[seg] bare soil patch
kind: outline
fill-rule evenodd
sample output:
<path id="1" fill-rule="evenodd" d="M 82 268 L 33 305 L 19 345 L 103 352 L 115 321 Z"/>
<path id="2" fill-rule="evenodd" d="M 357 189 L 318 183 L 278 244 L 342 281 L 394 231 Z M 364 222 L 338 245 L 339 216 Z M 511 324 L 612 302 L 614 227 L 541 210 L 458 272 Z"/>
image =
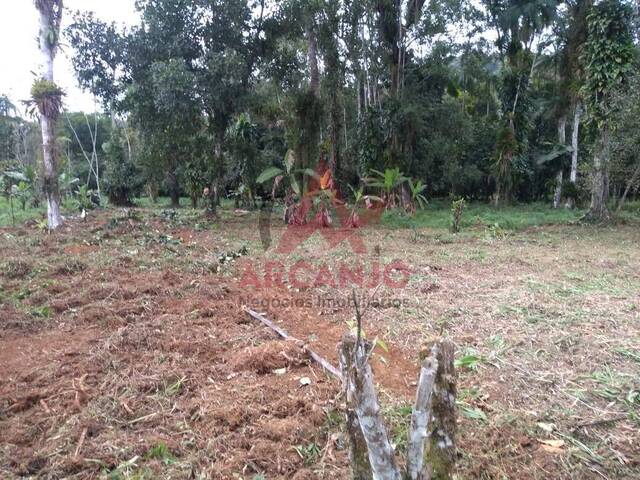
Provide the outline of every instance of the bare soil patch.
<path id="1" fill-rule="evenodd" d="M 242 261 L 253 261 L 258 269 L 275 255 L 262 249 L 255 215 L 225 219 L 212 225 L 182 214 L 167 220 L 149 209 L 134 216 L 118 211 L 104 211 L 84 222 L 70 222 L 52 237 L 35 230 L 0 230 L 0 250 L 16 252 L 28 268 L 11 267 L 10 275 L 0 275 L 0 478 L 259 478 L 278 479 L 349 478 L 338 383 L 310 360 L 295 343 L 284 341 L 242 312 L 243 304 L 264 301 L 263 313 L 337 366 L 336 346 L 354 316 L 351 307 L 319 300 L 348 297 L 350 289 L 327 287 L 300 290 L 289 284 L 247 291 L 239 285 Z M 372 362 L 389 428 L 400 453 L 415 387 L 418 351 L 427 339 L 442 333 L 452 338 L 459 348 L 460 478 L 514 479 L 640 478 L 640 326 L 640 232 L 624 225 L 613 232 L 577 227 L 535 229 L 499 239 L 482 230 L 444 239 L 437 231 L 363 230 L 370 252 L 361 261 L 402 259 L 412 267 L 410 285 L 396 291 L 383 288 L 366 294 L 408 301 L 402 306 L 375 305 L 367 308 L 365 330 L 368 338 L 383 340 L 386 348 L 377 348 Z M 335 269 L 338 262 L 354 259 L 347 243 L 328 253 L 322 237 L 313 237 L 282 262 L 291 264 L 301 259 Z M 302 301 L 277 304 L 274 299 Z M 282 229 L 272 229 L 276 242 Z"/>

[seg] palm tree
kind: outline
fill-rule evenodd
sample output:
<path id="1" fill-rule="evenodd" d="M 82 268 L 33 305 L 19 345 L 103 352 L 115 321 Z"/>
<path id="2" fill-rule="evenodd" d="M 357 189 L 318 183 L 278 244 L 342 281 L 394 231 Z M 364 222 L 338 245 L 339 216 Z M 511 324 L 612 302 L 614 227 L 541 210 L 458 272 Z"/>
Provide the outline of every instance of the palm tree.
<path id="1" fill-rule="evenodd" d="M 307 202 L 308 198 L 304 198 L 304 185 L 301 186 L 296 177 L 297 174 L 302 174 L 303 180 L 303 184 L 307 177 L 317 177 L 317 173 L 310 169 L 298 169 L 294 168 L 297 162 L 295 153 L 290 149 L 286 155 L 284 161 L 284 168 L 273 166 L 267 168 L 256 178 L 256 183 L 263 184 L 273 180 L 272 193 L 271 191 L 272 198 L 275 198 L 276 191 L 280 185 L 285 185 L 286 194 L 285 199 L 285 206 L 283 218 L 286 224 L 302 224 L 306 223 L 306 216 L 310 208 Z"/>

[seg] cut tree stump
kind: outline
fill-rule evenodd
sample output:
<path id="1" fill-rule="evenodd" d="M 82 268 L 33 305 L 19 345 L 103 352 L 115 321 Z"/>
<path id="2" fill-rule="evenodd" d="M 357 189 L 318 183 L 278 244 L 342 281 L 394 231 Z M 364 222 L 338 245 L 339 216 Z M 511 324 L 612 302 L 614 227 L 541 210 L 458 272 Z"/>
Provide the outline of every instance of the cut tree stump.
<path id="1" fill-rule="evenodd" d="M 426 444 L 429 439 L 432 411 L 432 399 L 435 386 L 438 367 L 438 355 L 440 351 L 440 344 L 434 343 L 431 348 L 428 355 L 422 362 L 414 407 L 412 412 L 407 451 L 407 471 L 406 476 L 408 480 L 428 480 L 431 473 L 430 461 Z"/>
<path id="2" fill-rule="evenodd" d="M 451 478 L 456 458 L 456 449 L 455 445 L 457 428 L 456 417 L 456 376 L 454 364 L 455 352 L 455 345 L 449 340 L 437 340 L 427 344 L 422 356 L 432 355 L 435 348 L 437 352 L 437 370 L 432 400 L 431 414 L 430 437 L 429 445 L 425 452 L 425 456 L 429 461 L 427 467 L 431 467 L 431 472 L 425 472 L 430 475 L 422 478 L 433 480 L 447 480 Z"/>
<path id="3" fill-rule="evenodd" d="M 367 465 L 363 461 L 362 447 L 357 430 L 351 431 L 349 436 L 356 439 L 356 444 L 351 447 L 353 461 L 352 466 L 354 478 L 362 479 L 369 478 L 376 480 L 401 480 L 401 475 L 395 461 L 394 451 L 389 440 L 381 415 L 373 380 L 372 372 L 368 360 L 371 348 L 363 341 L 359 342 L 355 335 L 351 333 L 344 335 L 341 346 L 341 361 L 343 384 L 345 388 L 348 408 L 352 407 L 355 412 L 368 452 L 368 466 L 371 470 L 371 476 L 365 477 Z M 355 427 L 354 421 L 349 427 Z"/>
<path id="4" fill-rule="evenodd" d="M 367 445 L 358 418 L 357 414 L 353 408 L 351 398 L 347 398 L 346 416 L 347 430 L 349 441 L 349 455 L 352 468 L 352 476 L 353 480 L 371 480 L 373 476 L 369 459 Z M 349 387 L 347 383 L 350 377 L 347 373 L 352 368 L 353 358 L 344 346 L 344 341 L 339 351 L 340 357 L 340 365 L 342 376 L 343 389 L 349 397 Z"/>
<path id="5" fill-rule="evenodd" d="M 451 480 L 456 458 L 455 440 L 456 436 L 456 380 L 454 364 L 455 347 L 451 341 L 441 339 L 428 343 L 421 356 L 422 362 L 415 400 L 409 429 L 406 468 L 402 474 L 396 463 L 395 453 L 387 435 L 377 399 L 369 359 L 373 346 L 355 334 L 345 334 L 340 347 L 340 364 L 347 406 L 346 414 L 353 479 L 361 480 Z"/>

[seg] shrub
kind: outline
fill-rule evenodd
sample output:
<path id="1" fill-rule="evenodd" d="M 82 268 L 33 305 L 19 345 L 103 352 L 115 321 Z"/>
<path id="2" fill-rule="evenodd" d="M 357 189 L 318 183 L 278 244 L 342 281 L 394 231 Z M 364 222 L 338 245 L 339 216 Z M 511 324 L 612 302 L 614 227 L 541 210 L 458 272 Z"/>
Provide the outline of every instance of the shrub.
<path id="1" fill-rule="evenodd" d="M 452 212 L 451 229 L 450 227 L 452 233 L 457 233 L 460 231 L 463 212 L 466 206 L 466 202 L 464 198 L 462 198 L 454 201 L 453 200 L 451 214 Z"/>
<path id="2" fill-rule="evenodd" d="M 114 128 L 111 137 L 110 141 L 103 145 L 103 149 L 105 153 L 106 159 L 105 189 L 109 197 L 110 202 L 118 206 L 130 206 L 134 197 L 139 193 L 142 187 L 142 182 L 140 177 L 139 170 L 131 157 L 127 147 L 125 139 L 120 128 Z"/>

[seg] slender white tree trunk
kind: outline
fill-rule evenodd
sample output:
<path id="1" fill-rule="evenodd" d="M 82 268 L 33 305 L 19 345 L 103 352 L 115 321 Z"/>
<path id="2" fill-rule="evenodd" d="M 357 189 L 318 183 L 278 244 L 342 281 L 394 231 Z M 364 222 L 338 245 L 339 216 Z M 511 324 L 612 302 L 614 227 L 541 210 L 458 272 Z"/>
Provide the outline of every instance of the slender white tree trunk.
<path id="1" fill-rule="evenodd" d="M 51 231 L 57 229 L 62 223 L 62 218 L 60 214 L 59 201 L 59 188 L 57 178 L 57 163 L 55 160 L 55 123 L 45 116 L 41 116 L 41 124 L 43 143 L 43 161 L 44 187 L 47 203 L 47 217 L 48 227 Z"/>
<path id="2" fill-rule="evenodd" d="M 609 137 L 609 132 L 607 127 L 603 127 L 595 147 L 592 180 L 592 195 L 590 209 L 586 216 L 587 219 L 594 221 L 606 221 L 610 219 L 610 213 L 607 207 L 606 203 L 608 196 L 608 159 Z"/>
<path id="3" fill-rule="evenodd" d="M 48 229 L 53 230 L 58 228 L 63 222 L 60 212 L 60 199 L 58 181 L 57 161 L 55 137 L 55 117 L 51 117 L 49 112 L 41 111 L 40 119 L 43 144 L 43 159 L 44 189 L 47 202 L 47 211 Z M 59 20 L 62 13 L 62 0 L 55 0 L 51 2 L 36 2 L 40 17 L 40 25 L 39 40 L 42 59 L 42 78 L 52 83 L 54 82 L 54 60 L 57 47 L 60 24 Z M 54 37 L 52 42 L 52 33 Z"/>
<path id="4" fill-rule="evenodd" d="M 580 101 L 578 100 L 575 107 L 572 131 L 572 157 L 570 175 L 570 182 L 575 185 L 577 181 L 577 175 L 579 152 L 579 134 L 582 112 L 582 106 Z M 567 198 L 566 208 L 573 208 L 575 205 L 575 198 Z"/>
<path id="5" fill-rule="evenodd" d="M 553 204 L 553 208 L 559 208 L 562 197 L 563 170 L 562 166 L 561 166 L 557 174 L 556 179 L 556 185 L 554 193 Z M 564 146 L 566 142 L 566 116 L 563 115 L 559 120 L 558 125 L 558 141 L 560 145 Z"/>

